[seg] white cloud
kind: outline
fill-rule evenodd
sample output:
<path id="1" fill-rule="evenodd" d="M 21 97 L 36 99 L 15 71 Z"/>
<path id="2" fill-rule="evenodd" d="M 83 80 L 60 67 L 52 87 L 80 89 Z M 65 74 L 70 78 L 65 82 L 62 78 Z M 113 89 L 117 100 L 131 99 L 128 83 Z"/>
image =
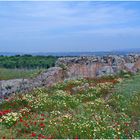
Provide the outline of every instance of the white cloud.
<path id="1" fill-rule="evenodd" d="M 99 24 L 121 22 L 126 22 L 129 20 L 133 20 L 133 18 L 137 18 L 139 15 L 138 11 L 131 9 L 125 7 L 124 4 L 107 4 L 103 2 L 55 2 L 21 2 L 23 3 L 18 3 L 14 5 L 14 2 L 12 5 L 16 12 L 17 13 L 13 13 L 10 11 L 8 11 L 12 13 L 6 13 L 14 17 L 18 16 L 22 18 L 23 15 L 26 19 L 26 17 L 31 18 L 31 20 L 35 20 L 36 17 L 36 19 L 41 21 L 41 22 L 45 21 L 49 23 L 54 23 L 54 21 L 56 25 L 60 23 L 61 24 L 66 25 L 85 24 Z"/>
<path id="2" fill-rule="evenodd" d="M 12 2 L 9 5 L 10 10 L 5 9 L 1 10 L 0 8 L 0 14 L 2 18 L 0 20 L 0 28 L 2 25 L 1 34 L 2 36 L 4 32 L 12 35 L 19 33 L 24 33 L 26 34 L 31 33 L 35 33 L 46 32 L 46 35 L 51 35 L 55 36 L 55 31 L 59 30 L 61 34 L 78 33 L 76 34 L 90 33 L 107 34 L 112 35 L 110 34 L 129 33 L 134 33 L 138 32 L 137 27 L 134 28 L 130 23 L 134 23 L 138 20 L 140 23 L 139 16 L 139 11 L 136 9 L 130 8 L 127 7 L 127 3 L 117 3 L 117 4 L 102 2 Z M 5 24 L 6 20 L 8 23 Z"/>
<path id="3" fill-rule="evenodd" d="M 118 4 L 110 4 L 100 3 L 96 2 L 95 4 L 90 2 L 77 2 L 76 4 L 72 4 L 68 2 L 49 2 L 45 3 L 44 1 L 44 4 L 34 5 L 37 7 L 30 6 L 25 10 L 23 11 L 25 12 L 24 15 L 35 19 L 36 18 L 40 18 L 40 22 L 45 22 L 48 26 L 49 28 L 53 27 L 54 28 L 62 27 L 66 26 L 66 27 L 86 25 L 85 26 L 91 25 L 93 26 L 100 25 L 105 26 L 105 24 L 113 24 L 126 23 L 134 20 L 138 18 L 140 16 L 139 15 L 138 11 L 131 9 L 127 9 L 124 5 Z"/>

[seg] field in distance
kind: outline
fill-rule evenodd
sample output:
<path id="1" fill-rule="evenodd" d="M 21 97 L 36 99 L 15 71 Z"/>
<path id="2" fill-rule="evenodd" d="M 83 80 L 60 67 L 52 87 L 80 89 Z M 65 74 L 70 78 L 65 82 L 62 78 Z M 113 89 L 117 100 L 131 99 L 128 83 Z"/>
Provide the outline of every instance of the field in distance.
<path id="1" fill-rule="evenodd" d="M 45 70 L 43 69 L 36 69 L 30 70 L 24 69 L 26 70 L 22 69 L 12 69 L 0 68 L 0 80 L 4 80 L 17 79 L 24 78 L 24 79 L 28 78 L 32 78 L 38 75 L 39 74 Z"/>
<path id="2" fill-rule="evenodd" d="M 51 56 L 39 56 L 25 55 L 19 56 L 21 55 L 17 55 L 15 56 L 0 56 L 0 80 L 5 80 L 21 78 L 29 78 L 33 77 L 37 75 L 44 70 L 54 66 L 57 59 L 57 57 Z"/>

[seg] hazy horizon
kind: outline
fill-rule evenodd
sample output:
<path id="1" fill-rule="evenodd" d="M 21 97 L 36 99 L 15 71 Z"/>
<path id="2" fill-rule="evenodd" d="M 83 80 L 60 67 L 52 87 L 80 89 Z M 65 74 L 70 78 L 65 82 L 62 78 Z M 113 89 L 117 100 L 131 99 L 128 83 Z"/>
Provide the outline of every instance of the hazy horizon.
<path id="1" fill-rule="evenodd" d="M 49 2 L 45 1 L 41 2 L 37 1 L 35 2 L 31 1 L 29 2 L 25 1 L 15 2 L 5 2 L 0 1 L 0 40 L 1 44 L 0 48 L 0 52 L 17 52 L 33 53 L 62 52 L 87 52 L 112 51 L 119 50 L 136 49 L 140 49 L 140 1 L 131 2 L 120 2 L 122 1 L 114 2 L 97 2 L 93 1 L 87 2 L 78 2 L 74 1 L 64 2 Z"/>

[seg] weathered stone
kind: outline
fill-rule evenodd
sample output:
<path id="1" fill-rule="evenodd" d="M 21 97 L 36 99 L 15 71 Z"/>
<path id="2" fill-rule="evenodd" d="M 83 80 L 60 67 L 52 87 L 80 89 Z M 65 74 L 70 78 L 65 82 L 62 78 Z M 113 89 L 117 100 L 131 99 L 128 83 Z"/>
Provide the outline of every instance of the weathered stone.
<path id="1" fill-rule="evenodd" d="M 134 65 L 136 64 L 132 63 L 126 63 L 124 64 L 125 68 L 126 71 L 135 72 Z"/>
<path id="2" fill-rule="evenodd" d="M 57 66 L 65 65 L 67 68 L 67 73 L 68 77 L 74 78 L 73 77 L 77 78 L 82 77 L 93 77 L 106 75 L 118 73 L 119 71 L 124 70 L 132 72 L 136 72 L 140 67 L 140 62 L 138 63 L 140 56 L 139 54 L 135 55 L 136 54 L 132 54 L 124 56 L 113 55 L 98 57 L 94 56 L 80 57 L 71 57 L 59 58 L 57 62 L 56 63 Z"/>
<path id="3" fill-rule="evenodd" d="M 6 97 L 4 96 L 8 96 L 13 93 L 17 93 L 20 92 L 20 93 L 24 92 L 29 91 L 37 87 L 46 86 L 51 86 L 56 83 L 59 82 L 63 81 L 64 79 L 64 70 L 63 72 L 62 68 L 58 67 L 54 67 L 47 70 L 47 71 L 41 74 L 35 78 L 33 79 L 20 79 L 6 80 L 0 81 L 0 99 Z"/>
<path id="4" fill-rule="evenodd" d="M 10 95 L 12 93 L 23 91 L 28 88 L 29 88 L 30 82 L 29 84 L 29 80 L 25 79 L 15 79 L 13 80 L 4 80 L 0 81 L 0 98 L 5 97 L 3 96 Z"/>
<path id="5" fill-rule="evenodd" d="M 140 58 L 138 58 L 134 65 L 133 69 L 140 70 Z"/>
<path id="6" fill-rule="evenodd" d="M 101 76 L 110 75 L 114 74 L 114 70 L 113 70 L 112 66 L 104 66 L 100 68 L 97 72 L 97 76 Z"/>

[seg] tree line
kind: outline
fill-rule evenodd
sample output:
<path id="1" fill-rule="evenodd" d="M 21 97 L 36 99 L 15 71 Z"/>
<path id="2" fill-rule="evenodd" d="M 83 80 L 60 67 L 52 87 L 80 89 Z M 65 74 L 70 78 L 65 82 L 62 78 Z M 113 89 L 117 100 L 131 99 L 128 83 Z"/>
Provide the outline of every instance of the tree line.
<path id="1" fill-rule="evenodd" d="M 15 69 L 15 68 L 20 69 L 29 69 L 44 68 L 49 68 L 54 66 L 56 61 L 58 57 L 52 56 L 40 56 L 24 55 L 17 55 L 13 56 L 0 56 L 0 68 L 4 68 Z"/>

